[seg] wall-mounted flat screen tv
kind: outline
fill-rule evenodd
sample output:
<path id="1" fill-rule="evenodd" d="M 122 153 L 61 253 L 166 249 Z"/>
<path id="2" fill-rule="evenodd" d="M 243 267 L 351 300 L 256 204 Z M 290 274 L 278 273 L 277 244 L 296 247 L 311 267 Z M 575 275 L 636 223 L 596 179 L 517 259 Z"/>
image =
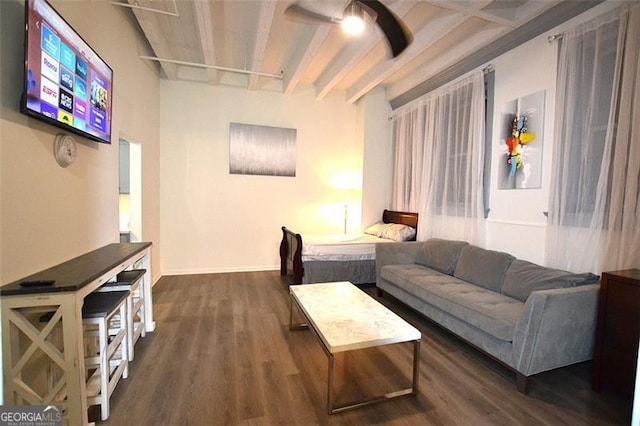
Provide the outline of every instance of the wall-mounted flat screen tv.
<path id="1" fill-rule="evenodd" d="M 103 143 L 111 143 L 112 93 L 113 71 L 99 56 L 45 0 L 25 0 L 25 58 L 24 91 L 21 108 L 22 112 L 69 131 Z"/>

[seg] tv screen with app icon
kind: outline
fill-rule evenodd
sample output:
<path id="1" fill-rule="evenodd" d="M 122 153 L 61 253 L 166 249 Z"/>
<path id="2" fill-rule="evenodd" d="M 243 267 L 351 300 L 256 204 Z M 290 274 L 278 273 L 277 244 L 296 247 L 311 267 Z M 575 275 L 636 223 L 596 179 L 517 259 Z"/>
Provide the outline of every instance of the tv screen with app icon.
<path id="1" fill-rule="evenodd" d="M 22 112 L 69 131 L 103 143 L 111 143 L 112 94 L 113 72 L 109 66 L 53 8 L 46 0 L 26 0 L 25 9 L 25 58 L 24 91 L 21 108 Z"/>

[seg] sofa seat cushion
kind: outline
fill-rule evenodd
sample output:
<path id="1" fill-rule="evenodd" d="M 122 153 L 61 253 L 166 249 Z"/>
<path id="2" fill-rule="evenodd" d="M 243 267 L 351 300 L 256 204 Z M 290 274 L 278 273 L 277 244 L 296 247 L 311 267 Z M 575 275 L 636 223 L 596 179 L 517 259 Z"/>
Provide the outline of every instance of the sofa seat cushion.
<path id="1" fill-rule="evenodd" d="M 517 300 L 431 269 L 416 265 L 385 265 L 381 271 L 381 277 L 391 282 L 418 298 L 503 341 L 512 342 L 515 328 L 524 308 L 524 303 Z"/>
<path id="2" fill-rule="evenodd" d="M 403 288 L 404 288 L 408 285 L 410 280 L 418 276 L 448 276 L 430 268 L 415 264 L 402 264 L 400 265 L 387 265 L 383 266 L 380 272 L 381 277 Z"/>

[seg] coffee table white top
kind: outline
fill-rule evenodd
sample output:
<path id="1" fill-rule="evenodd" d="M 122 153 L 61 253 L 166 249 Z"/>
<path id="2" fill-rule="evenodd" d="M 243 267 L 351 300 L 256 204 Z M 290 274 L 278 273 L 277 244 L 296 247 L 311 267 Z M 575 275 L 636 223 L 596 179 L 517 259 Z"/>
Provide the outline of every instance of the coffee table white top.
<path id="1" fill-rule="evenodd" d="M 295 285 L 290 286 L 290 291 L 330 353 L 334 353 L 383 345 L 417 340 L 421 339 L 421 333 L 411 325 L 350 282 L 335 282 L 330 283 Z"/>

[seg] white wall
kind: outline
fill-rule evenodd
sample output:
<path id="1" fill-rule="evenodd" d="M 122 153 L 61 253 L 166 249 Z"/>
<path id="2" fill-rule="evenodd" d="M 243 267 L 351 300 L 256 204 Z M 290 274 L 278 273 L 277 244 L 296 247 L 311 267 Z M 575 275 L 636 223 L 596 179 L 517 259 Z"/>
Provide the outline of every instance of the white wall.
<path id="1" fill-rule="evenodd" d="M 542 212 L 547 210 L 553 136 L 553 119 L 554 115 L 557 43 L 549 44 L 545 36 L 540 36 L 503 55 L 491 62 L 495 70 L 494 117 L 492 152 L 492 162 L 490 204 L 491 209 L 487 222 L 487 246 L 493 249 L 509 252 L 516 257 L 543 264 L 545 242 L 546 218 Z M 511 100 L 545 90 L 544 134 L 538 136 L 534 143 L 539 143 L 543 135 L 542 184 L 540 188 L 498 190 L 498 176 L 501 162 L 506 162 L 506 157 L 500 149 L 502 131 L 501 126 L 503 113 L 507 112 L 504 105 Z"/>
<path id="2" fill-rule="evenodd" d="M 313 90 L 289 96 L 267 92 L 252 92 L 242 89 L 183 82 L 161 81 L 161 225 L 163 274 L 193 273 L 273 269 L 279 266 L 278 249 L 281 238 L 280 226 L 285 225 L 298 233 L 343 233 L 344 203 L 349 200 L 356 205 L 357 218 L 350 214 L 349 230 L 360 230 L 359 213 L 360 191 L 345 191 L 334 188 L 334 180 L 346 176 L 362 176 L 363 145 L 356 124 L 356 106 L 345 103 L 343 95 L 333 95 L 322 100 L 316 99 Z M 229 122 L 292 128 L 297 129 L 297 164 L 295 177 L 229 175 Z"/>
<path id="3" fill-rule="evenodd" d="M 385 100 L 384 90 L 375 90 L 361 99 L 357 104 L 358 116 L 358 129 L 361 133 L 361 137 L 363 141 L 363 178 L 362 201 L 362 228 L 381 220 L 381 214 L 383 210 L 390 207 L 392 180 L 393 161 L 392 128 L 390 119 L 391 111 L 389 104 Z"/>
<path id="4" fill-rule="evenodd" d="M 23 59 L 24 5 L 22 1 L 2 0 L 0 4 L 1 11 L 0 100 L 0 152 L 1 240 L 0 283 L 5 284 L 105 245 L 119 240 L 118 211 L 118 135 L 123 132 L 142 144 L 143 160 L 143 204 L 144 240 L 154 242 L 153 257 L 159 261 L 159 124 L 159 78 L 154 66 L 138 59 L 141 42 L 136 29 L 123 9 L 112 6 L 106 1 L 83 2 L 58 0 L 51 3 L 114 70 L 113 121 L 112 145 L 102 144 L 74 135 L 78 148 L 78 159 L 68 168 L 59 167 L 53 157 L 53 140 L 59 129 L 21 114 L 19 110 L 23 76 Z M 156 278 L 161 268 L 156 261 L 153 273 Z"/>
<path id="5" fill-rule="evenodd" d="M 114 70 L 113 128 L 112 145 L 101 144 L 74 135 L 78 148 L 78 157 L 75 163 L 65 169 L 58 166 L 53 157 L 53 140 L 59 129 L 27 117 L 18 111 L 22 92 L 24 43 L 24 1 L 0 0 L 0 286 L 105 245 L 119 240 L 118 213 L 118 134 L 123 133 L 132 135 L 143 144 L 143 220 L 145 224 L 143 239 L 154 242 L 152 256 L 155 260 L 152 273 L 155 278 L 159 278 L 159 166 L 159 89 L 157 73 L 152 67 L 138 59 L 139 37 L 135 28 L 123 11 L 105 2 L 51 1 L 53 5 Z M 0 403 L 2 403 L 2 384 L 0 380 Z"/>
<path id="6" fill-rule="evenodd" d="M 547 37 L 564 31 L 590 19 L 620 4 L 614 1 L 602 4 L 491 61 L 495 69 L 495 96 L 490 203 L 491 210 L 487 222 L 487 247 L 496 250 L 506 251 L 519 258 L 544 265 L 545 249 L 546 218 L 543 214 L 548 208 L 553 142 L 553 129 L 555 114 L 555 96 L 558 46 L 557 42 L 549 43 Z M 541 189 L 498 190 L 498 182 L 499 162 L 507 161 L 505 156 L 500 154 L 499 146 L 501 134 L 501 117 L 506 102 L 543 90 L 546 91 L 542 180 Z"/>

